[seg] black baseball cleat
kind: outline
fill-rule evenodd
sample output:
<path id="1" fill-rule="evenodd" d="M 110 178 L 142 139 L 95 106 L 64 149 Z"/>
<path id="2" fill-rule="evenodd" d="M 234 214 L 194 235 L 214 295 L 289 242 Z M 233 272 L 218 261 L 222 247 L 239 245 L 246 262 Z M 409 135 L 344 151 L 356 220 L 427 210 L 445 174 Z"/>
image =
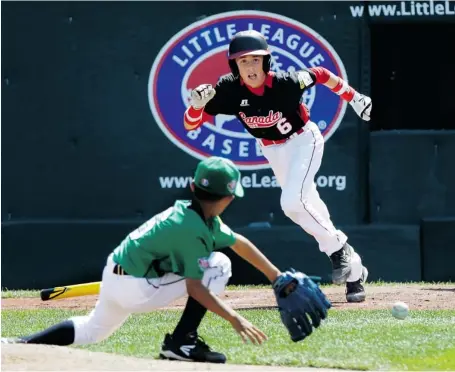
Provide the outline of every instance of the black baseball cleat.
<path id="1" fill-rule="evenodd" d="M 161 359 L 196 362 L 217 363 L 226 363 L 226 357 L 224 354 L 212 351 L 211 349 L 198 334 L 194 332 L 187 335 L 184 340 L 174 340 L 170 334 L 166 334 L 160 354 Z"/>
<path id="2" fill-rule="evenodd" d="M 353 282 L 346 282 L 346 296 L 347 302 L 353 303 L 364 302 L 366 298 L 366 294 L 363 285 L 366 281 L 368 276 L 368 271 L 364 266 L 361 278 L 357 281 Z"/>
<path id="3" fill-rule="evenodd" d="M 330 257 L 332 264 L 332 283 L 339 285 L 346 283 L 347 279 L 351 272 L 351 259 L 354 253 L 354 249 L 346 242 L 343 247 L 339 250 L 333 253 Z"/>

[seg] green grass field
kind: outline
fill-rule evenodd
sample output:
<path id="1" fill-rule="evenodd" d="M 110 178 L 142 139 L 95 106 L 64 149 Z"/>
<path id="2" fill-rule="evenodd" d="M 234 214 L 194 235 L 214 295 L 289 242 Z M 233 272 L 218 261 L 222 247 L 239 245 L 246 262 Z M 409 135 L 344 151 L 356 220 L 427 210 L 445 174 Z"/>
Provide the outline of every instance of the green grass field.
<path id="1" fill-rule="evenodd" d="M 214 349 L 226 353 L 229 363 L 244 364 L 294 366 L 305 366 L 367 370 L 455 370 L 455 310 L 435 311 L 413 311 L 405 321 L 395 320 L 387 310 L 346 310 L 342 311 L 330 310 L 330 316 L 323 326 L 307 339 L 299 343 L 291 342 L 282 325 L 277 310 L 244 310 L 239 312 L 265 331 L 269 339 L 263 346 L 244 345 L 228 323 L 212 313 L 208 313 L 201 326 L 200 333 Z M 78 348 L 147 358 L 157 357 L 164 334 L 171 331 L 177 322 L 181 312 L 175 311 L 159 311 L 148 314 L 131 316 L 125 324 L 110 338 L 98 344 Z M 37 331 L 74 315 L 86 314 L 86 312 L 54 309 L 38 310 L 2 310 L 2 337 L 9 337 L 27 334 Z"/>

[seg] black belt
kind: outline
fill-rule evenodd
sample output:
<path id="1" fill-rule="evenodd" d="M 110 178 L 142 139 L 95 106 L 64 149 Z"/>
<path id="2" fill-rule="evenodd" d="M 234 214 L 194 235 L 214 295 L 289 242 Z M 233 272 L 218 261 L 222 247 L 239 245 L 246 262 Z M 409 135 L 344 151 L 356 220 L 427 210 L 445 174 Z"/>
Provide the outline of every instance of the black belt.
<path id="1" fill-rule="evenodd" d="M 119 275 L 129 275 L 119 264 L 115 264 L 113 271 L 114 274 Z"/>
<path id="2" fill-rule="evenodd" d="M 261 142 L 263 146 L 267 146 L 279 144 L 282 144 L 302 133 L 305 131 L 304 127 L 302 127 L 288 137 L 283 139 L 277 140 L 260 139 L 259 141 Z"/>

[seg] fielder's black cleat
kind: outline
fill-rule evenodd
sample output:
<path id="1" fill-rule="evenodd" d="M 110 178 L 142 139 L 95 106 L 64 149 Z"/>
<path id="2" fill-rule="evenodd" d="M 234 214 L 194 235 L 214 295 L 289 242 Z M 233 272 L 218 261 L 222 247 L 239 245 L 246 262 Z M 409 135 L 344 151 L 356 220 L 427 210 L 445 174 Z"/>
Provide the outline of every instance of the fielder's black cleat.
<path id="1" fill-rule="evenodd" d="M 163 359 L 196 362 L 219 363 L 226 363 L 226 357 L 224 354 L 212 351 L 209 346 L 205 343 L 203 339 L 195 332 L 187 335 L 184 340 L 174 340 L 170 334 L 166 334 L 160 354 L 160 358 Z"/>

